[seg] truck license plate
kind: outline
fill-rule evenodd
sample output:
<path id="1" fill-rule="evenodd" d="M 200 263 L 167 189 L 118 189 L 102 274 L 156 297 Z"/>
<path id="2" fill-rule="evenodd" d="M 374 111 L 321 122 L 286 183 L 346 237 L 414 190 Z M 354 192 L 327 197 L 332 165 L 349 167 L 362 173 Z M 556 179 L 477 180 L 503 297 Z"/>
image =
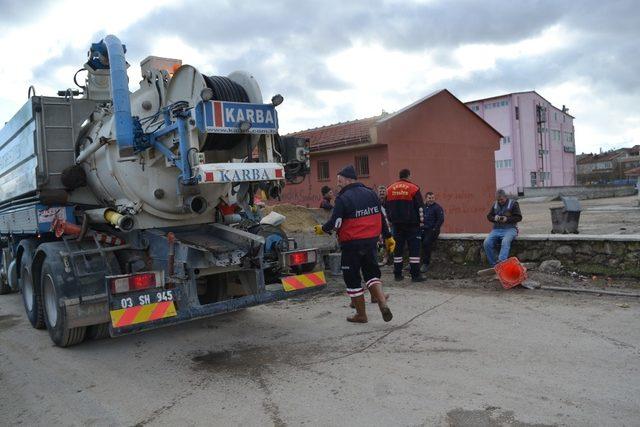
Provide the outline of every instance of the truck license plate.
<path id="1" fill-rule="evenodd" d="M 113 310 L 129 308 L 142 305 L 146 305 L 161 302 L 175 301 L 173 290 L 152 290 L 150 291 L 137 292 L 134 294 L 130 293 L 119 296 L 115 295 L 111 296 L 111 309 Z"/>

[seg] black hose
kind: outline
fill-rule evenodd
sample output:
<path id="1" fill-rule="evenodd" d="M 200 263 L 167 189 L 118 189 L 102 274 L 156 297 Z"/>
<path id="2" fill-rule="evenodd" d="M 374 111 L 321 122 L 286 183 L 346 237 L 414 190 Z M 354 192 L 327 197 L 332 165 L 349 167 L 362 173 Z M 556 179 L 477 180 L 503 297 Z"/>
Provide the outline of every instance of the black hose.
<path id="1" fill-rule="evenodd" d="M 73 77 L 74 84 L 84 91 L 85 89 L 86 91 L 86 86 L 80 85 L 77 81 L 77 75 L 82 71 L 86 69 L 84 68 L 80 68 L 80 69 L 76 71 Z"/>
<path id="2" fill-rule="evenodd" d="M 207 86 L 214 91 L 213 100 L 240 102 L 250 102 L 247 94 L 243 87 L 226 77 L 218 76 L 208 76 L 202 75 Z"/>
<path id="3" fill-rule="evenodd" d="M 213 92 L 213 96 L 212 100 L 235 102 L 249 102 L 249 98 L 244 88 L 227 77 L 219 76 L 209 76 L 203 75 L 205 83 Z M 249 137 L 243 134 L 209 134 L 202 148 L 203 151 L 212 150 L 228 150 L 236 146 Z"/>

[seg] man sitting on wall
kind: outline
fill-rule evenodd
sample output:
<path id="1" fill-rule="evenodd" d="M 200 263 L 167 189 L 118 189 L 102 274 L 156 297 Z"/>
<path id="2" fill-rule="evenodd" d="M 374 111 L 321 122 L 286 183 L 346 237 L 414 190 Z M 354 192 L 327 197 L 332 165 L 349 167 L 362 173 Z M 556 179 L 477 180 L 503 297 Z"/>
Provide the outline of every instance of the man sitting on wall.
<path id="1" fill-rule="evenodd" d="M 487 215 L 487 219 L 493 223 L 493 229 L 484 241 L 484 248 L 488 261 L 491 266 L 495 266 L 497 262 L 505 261 L 509 256 L 510 248 L 512 242 L 518 234 L 517 223 L 522 220 L 522 215 L 517 201 L 508 198 L 504 190 L 501 189 L 496 192 L 496 201 L 492 206 Z M 495 252 L 496 246 L 500 246 L 498 260 L 495 259 Z"/>

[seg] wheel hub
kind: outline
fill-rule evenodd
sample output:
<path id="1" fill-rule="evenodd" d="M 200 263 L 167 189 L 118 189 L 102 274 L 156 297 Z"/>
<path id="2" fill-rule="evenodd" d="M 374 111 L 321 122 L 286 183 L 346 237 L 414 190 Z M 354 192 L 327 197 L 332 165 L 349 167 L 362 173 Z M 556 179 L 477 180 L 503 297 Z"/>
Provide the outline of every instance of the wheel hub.
<path id="1" fill-rule="evenodd" d="M 57 310 L 57 300 L 53 280 L 51 276 L 48 274 L 44 277 L 43 286 L 44 298 L 44 302 L 45 310 L 48 322 L 50 327 L 55 327 L 57 323 L 57 319 L 58 315 Z"/>

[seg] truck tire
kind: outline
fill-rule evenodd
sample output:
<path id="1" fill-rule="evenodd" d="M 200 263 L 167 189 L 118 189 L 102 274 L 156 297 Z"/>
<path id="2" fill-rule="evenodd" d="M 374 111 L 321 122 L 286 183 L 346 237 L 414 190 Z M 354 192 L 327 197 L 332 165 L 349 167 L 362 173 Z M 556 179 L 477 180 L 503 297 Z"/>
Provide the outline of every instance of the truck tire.
<path id="1" fill-rule="evenodd" d="M 30 268 L 28 268 L 24 258 L 22 263 L 21 261 L 21 273 L 20 278 L 23 302 L 27 316 L 32 326 L 37 329 L 44 329 L 45 327 L 44 317 L 42 305 L 42 300 L 40 290 L 40 286 L 35 286 Z M 31 260 L 29 256 L 27 260 Z"/>
<path id="2" fill-rule="evenodd" d="M 60 347 L 68 347 L 79 343 L 84 340 L 87 327 L 83 327 L 69 328 L 67 325 L 66 308 L 60 304 L 60 299 L 58 296 L 60 292 L 53 270 L 45 257 L 42 267 L 41 274 L 41 287 L 42 303 L 44 314 L 44 320 L 51 338 L 54 343 Z"/>
<path id="3" fill-rule="evenodd" d="M 102 324 L 92 325 L 87 327 L 86 338 L 93 340 L 98 340 L 110 337 L 109 328 L 109 323 L 104 323 Z"/>
<path id="4" fill-rule="evenodd" d="M 2 248 L 0 251 L 1 257 L 0 264 L 0 295 L 7 294 L 11 292 L 11 287 L 9 283 L 9 267 L 8 258 L 6 255 L 8 252 L 6 248 Z"/>
<path id="5" fill-rule="evenodd" d="M 10 289 L 8 278 L 8 274 L 0 274 L 0 295 L 2 295 L 7 294 L 11 292 L 11 287 Z"/>

